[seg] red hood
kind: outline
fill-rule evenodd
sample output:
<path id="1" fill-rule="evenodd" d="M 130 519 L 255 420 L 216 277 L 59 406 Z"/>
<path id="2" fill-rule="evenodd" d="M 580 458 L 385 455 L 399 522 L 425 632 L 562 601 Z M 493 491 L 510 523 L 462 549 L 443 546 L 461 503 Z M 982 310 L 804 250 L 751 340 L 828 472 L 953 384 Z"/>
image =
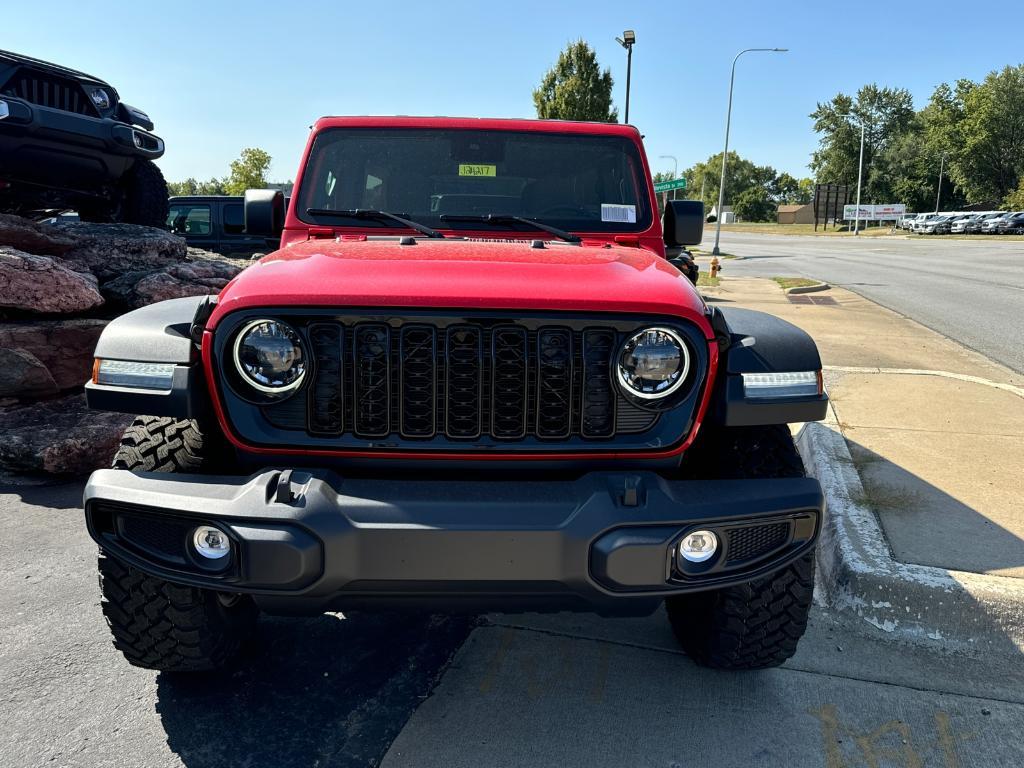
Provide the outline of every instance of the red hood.
<path id="1" fill-rule="evenodd" d="M 267 257 L 243 271 L 224 288 L 208 327 L 212 329 L 223 315 L 239 309 L 266 306 L 410 307 L 607 312 L 671 315 L 691 319 L 710 335 L 703 301 L 688 280 L 661 257 L 639 248 L 545 242 L 544 249 L 532 248 L 529 241 L 514 242 L 418 239 L 415 245 L 400 245 L 396 239 L 356 241 L 314 240 L 294 245 Z"/>

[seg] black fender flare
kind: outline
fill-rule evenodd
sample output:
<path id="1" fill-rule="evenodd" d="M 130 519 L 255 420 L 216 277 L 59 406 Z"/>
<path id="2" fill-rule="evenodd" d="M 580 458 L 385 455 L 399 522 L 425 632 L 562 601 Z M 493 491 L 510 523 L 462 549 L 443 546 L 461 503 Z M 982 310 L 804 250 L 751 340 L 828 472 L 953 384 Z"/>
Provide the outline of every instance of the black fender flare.
<path id="1" fill-rule="evenodd" d="M 105 359 L 174 365 L 170 390 L 145 389 L 86 382 L 86 401 L 91 409 L 141 415 L 164 416 L 204 420 L 210 415 L 210 404 L 199 352 L 200 335 L 214 304 L 216 296 L 195 296 L 166 300 L 131 311 L 116 318 L 105 327 L 97 343 L 94 354 L 97 359 Z"/>
<path id="2" fill-rule="evenodd" d="M 720 347 L 719 373 L 716 380 L 712 414 L 715 420 L 727 426 L 747 426 L 816 421 L 823 419 L 827 411 L 828 397 L 823 388 L 816 396 L 808 396 L 751 400 L 745 396 L 742 375 L 746 373 L 760 373 L 822 371 L 821 358 L 816 344 L 809 334 L 791 323 L 768 313 L 742 308 L 715 306 L 712 311 L 711 321 Z"/>

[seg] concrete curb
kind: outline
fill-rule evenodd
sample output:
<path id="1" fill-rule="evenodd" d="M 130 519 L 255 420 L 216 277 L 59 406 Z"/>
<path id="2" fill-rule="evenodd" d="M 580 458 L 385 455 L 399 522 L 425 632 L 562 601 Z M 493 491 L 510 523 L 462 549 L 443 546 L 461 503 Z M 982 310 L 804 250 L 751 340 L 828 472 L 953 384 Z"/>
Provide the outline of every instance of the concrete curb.
<path id="1" fill-rule="evenodd" d="M 873 512 L 858 500 L 864 497 L 863 487 L 847 445 L 836 424 L 806 423 L 796 438 L 809 474 L 820 480 L 828 506 L 818 550 L 819 572 L 831 607 L 863 624 L 913 643 L 953 649 L 1018 654 L 1024 651 L 1024 580 L 963 572 L 899 562 L 893 558 L 884 534 Z"/>
<path id="2" fill-rule="evenodd" d="M 810 293 L 822 291 L 830 289 L 831 287 L 828 283 L 822 282 L 817 283 L 819 284 L 807 286 L 796 286 L 784 289 L 784 293 L 788 295 L 793 295 Z"/>

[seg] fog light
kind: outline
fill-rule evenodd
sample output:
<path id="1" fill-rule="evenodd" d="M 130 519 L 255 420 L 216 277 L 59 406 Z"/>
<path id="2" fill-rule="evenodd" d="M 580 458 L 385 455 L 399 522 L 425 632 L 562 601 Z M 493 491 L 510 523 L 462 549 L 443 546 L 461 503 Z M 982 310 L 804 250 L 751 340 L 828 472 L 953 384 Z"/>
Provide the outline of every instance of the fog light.
<path id="1" fill-rule="evenodd" d="M 715 554 L 718 546 L 717 536 L 709 530 L 699 530 L 687 534 L 679 544 L 678 549 L 679 556 L 688 562 L 697 563 L 705 562 Z"/>
<path id="2" fill-rule="evenodd" d="M 193 533 L 193 545 L 197 553 L 205 558 L 213 560 L 220 559 L 229 554 L 231 547 L 231 542 L 227 535 L 220 529 L 212 526 L 199 526 Z"/>

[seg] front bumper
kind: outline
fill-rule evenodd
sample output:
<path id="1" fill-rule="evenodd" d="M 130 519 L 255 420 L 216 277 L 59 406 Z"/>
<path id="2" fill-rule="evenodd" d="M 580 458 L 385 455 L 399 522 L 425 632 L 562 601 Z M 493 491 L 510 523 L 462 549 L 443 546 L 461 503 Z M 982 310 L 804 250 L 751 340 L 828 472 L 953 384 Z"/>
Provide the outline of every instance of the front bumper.
<path id="1" fill-rule="evenodd" d="M 311 613 L 358 608 L 420 607 L 435 610 L 590 610 L 608 614 L 650 612 L 664 596 L 720 587 L 751 580 L 781 568 L 814 546 L 824 508 L 819 483 L 809 478 L 726 481 L 671 481 L 649 472 L 592 472 L 574 480 L 504 481 L 394 480 L 343 478 L 328 471 L 272 470 L 249 477 L 220 477 L 99 470 L 92 475 L 85 490 L 85 514 L 90 533 L 104 551 L 144 571 L 175 582 L 219 590 L 253 594 L 264 609 L 273 613 Z M 672 553 L 684 534 L 697 528 L 712 529 L 722 542 L 715 557 L 699 565 L 677 562 Z M 215 569 L 190 547 L 192 530 L 202 524 L 218 526 L 232 539 L 232 553 Z"/>
<path id="2" fill-rule="evenodd" d="M 80 176 L 97 174 L 116 181 L 126 164 L 134 158 L 157 159 L 164 154 L 164 141 L 154 134 L 123 122 L 109 118 L 97 118 L 42 106 L 9 96 L 0 96 L 0 170 L 6 178 L 25 180 L 32 183 L 45 183 L 55 170 L 67 171 L 69 177 L 65 187 L 81 186 Z"/>

